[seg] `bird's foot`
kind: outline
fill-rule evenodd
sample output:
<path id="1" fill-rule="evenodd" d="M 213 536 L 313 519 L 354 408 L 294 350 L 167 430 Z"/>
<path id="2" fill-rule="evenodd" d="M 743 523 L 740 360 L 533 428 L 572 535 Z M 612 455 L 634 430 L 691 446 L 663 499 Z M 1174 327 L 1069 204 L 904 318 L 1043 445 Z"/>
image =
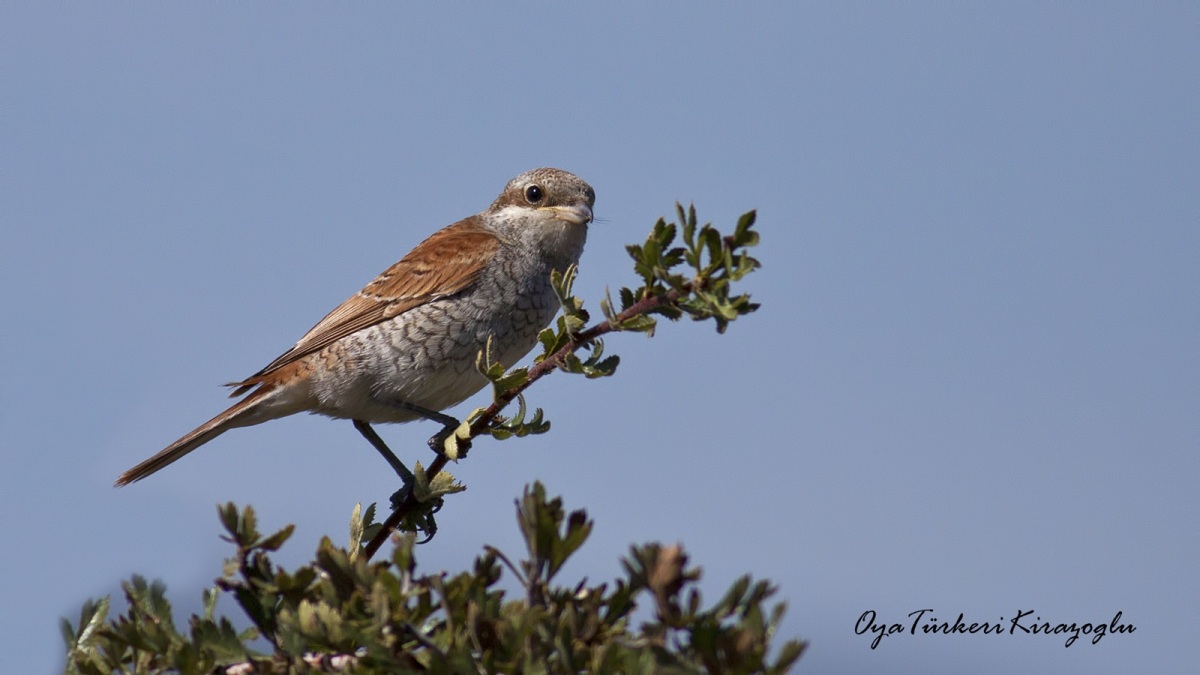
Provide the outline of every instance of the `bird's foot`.
<path id="1" fill-rule="evenodd" d="M 449 459 L 456 461 L 460 458 L 465 457 L 471 446 L 469 426 L 461 423 L 451 417 L 442 430 L 428 440 L 428 445 L 436 454 L 445 456 Z"/>
<path id="2" fill-rule="evenodd" d="M 425 533 L 425 537 L 415 543 L 422 544 L 429 542 L 435 535 L 438 529 L 434 515 L 441 510 L 444 500 L 440 497 L 427 504 L 419 504 L 411 501 L 413 485 L 408 483 L 389 498 L 393 511 L 403 508 L 409 509 L 398 529 L 408 531 Z"/>

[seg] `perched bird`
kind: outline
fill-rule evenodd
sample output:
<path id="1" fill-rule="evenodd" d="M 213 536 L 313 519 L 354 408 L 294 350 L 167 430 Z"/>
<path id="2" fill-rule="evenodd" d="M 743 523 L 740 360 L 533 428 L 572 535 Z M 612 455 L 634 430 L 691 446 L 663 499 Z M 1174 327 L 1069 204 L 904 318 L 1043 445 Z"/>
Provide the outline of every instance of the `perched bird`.
<path id="1" fill-rule="evenodd" d="M 533 348 L 538 332 L 549 324 L 559 307 L 549 278 L 552 270 L 564 271 L 580 259 L 595 198 L 593 188 L 574 174 L 554 168 L 539 168 L 513 178 L 489 208 L 434 233 L 310 329 L 296 345 L 249 378 L 230 384 L 240 401 L 117 478 L 116 487 L 145 478 L 230 429 L 257 424 L 304 411 L 354 421 L 355 426 L 403 477 L 407 472 L 371 427 L 373 423 L 400 423 L 426 417 L 444 424 L 443 434 L 459 424 L 441 412 L 480 390 L 488 382 L 475 368 L 476 357 L 491 337 L 491 355 L 509 368 Z"/>

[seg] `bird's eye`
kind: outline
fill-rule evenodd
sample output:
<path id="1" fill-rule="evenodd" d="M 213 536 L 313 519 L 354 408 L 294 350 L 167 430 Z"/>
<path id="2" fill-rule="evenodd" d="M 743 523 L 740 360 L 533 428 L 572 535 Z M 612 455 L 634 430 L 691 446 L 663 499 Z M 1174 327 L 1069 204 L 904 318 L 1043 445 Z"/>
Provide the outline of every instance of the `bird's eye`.
<path id="1" fill-rule="evenodd" d="M 544 195 L 541 187 L 537 185 L 530 185 L 525 190 L 525 199 L 531 204 L 535 204 L 541 201 Z"/>

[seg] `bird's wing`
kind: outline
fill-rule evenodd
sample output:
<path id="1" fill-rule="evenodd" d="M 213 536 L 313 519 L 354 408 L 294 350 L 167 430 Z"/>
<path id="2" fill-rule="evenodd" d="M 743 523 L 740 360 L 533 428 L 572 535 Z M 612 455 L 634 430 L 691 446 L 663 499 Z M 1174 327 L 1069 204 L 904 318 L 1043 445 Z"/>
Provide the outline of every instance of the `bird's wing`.
<path id="1" fill-rule="evenodd" d="M 323 348 L 348 335 L 432 301 L 459 293 L 473 284 L 500 245 L 499 238 L 479 225 L 478 216 L 472 216 L 436 232 L 417 246 L 402 259 L 383 272 L 360 291 L 333 310 L 305 334 L 294 347 L 277 358 L 256 374 L 240 382 L 230 384 L 239 388 L 231 394 L 237 396 L 262 381 L 264 377 L 281 368 Z"/>

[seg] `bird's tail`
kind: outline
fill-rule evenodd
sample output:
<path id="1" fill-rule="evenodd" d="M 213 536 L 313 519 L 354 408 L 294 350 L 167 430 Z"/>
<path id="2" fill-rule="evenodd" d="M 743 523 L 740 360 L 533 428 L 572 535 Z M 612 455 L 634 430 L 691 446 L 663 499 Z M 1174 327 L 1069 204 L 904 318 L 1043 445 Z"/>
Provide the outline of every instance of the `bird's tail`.
<path id="1" fill-rule="evenodd" d="M 232 428 L 259 423 L 275 416 L 251 419 L 259 406 L 270 399 L 263 396 L 273 389 L 267 385 L 254 391 L 248 396 L 168 446 L 156 454 L 120 475 L 115 482 L 115 487 L 121 487 L 140 480 L 162 469 L 180 458 Z"/>

